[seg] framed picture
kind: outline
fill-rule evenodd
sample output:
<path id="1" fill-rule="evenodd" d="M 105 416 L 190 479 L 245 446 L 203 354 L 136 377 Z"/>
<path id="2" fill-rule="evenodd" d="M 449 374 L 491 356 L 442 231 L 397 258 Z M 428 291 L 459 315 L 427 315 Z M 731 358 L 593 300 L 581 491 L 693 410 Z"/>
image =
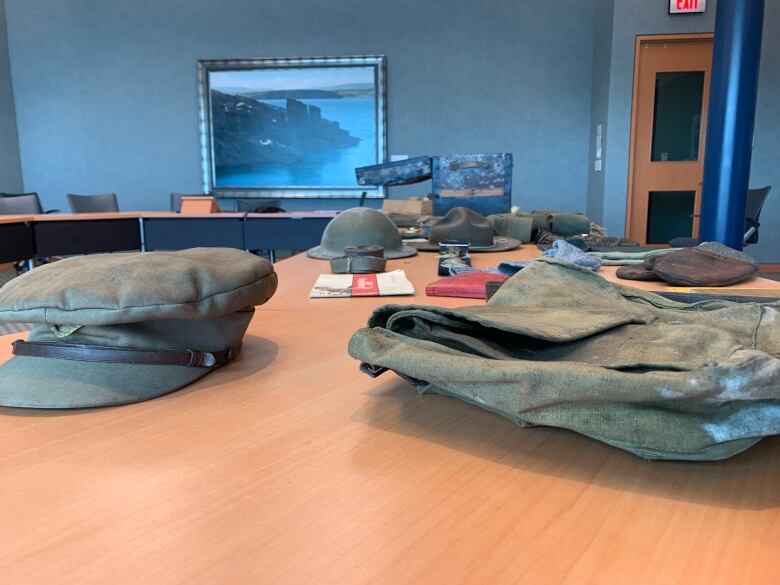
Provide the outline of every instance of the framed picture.
<path id="1" fill-rule="evenodd" d="M 268 58 L 229 60 L 202 60 L 198 62 L 201 148 L 204 192 L 221 197 L 359 197 L 366 190 L 368 197 L 384 197 L 384 188 L 357 186 L 355 167 L 386 162 L 386 60 L 384 56 L 353 56 L 348 57 L 292 58 Z"/>

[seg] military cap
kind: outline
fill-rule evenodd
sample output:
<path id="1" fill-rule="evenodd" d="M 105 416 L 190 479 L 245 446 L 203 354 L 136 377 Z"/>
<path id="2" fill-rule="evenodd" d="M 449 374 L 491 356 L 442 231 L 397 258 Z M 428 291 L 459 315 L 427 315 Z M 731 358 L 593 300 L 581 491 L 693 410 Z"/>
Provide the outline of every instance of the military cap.
<path id="1" fill-rule="evenodd" d="M 167 394 L 191 383 L 235 358 L 256 306 L 265 303 L 276 291 L 277 277 L 270 262 L 243 251 L 224 248 L 198 248 L 181 251 L 98 255 L 75 257 L 42 266 L 9 282 L 0 291 L 0 321 L 33 323 L 28 339 L 13 342 L 14 357 L 0 367 L 0 405 L 35 408 L 80 408 L 134 403 Z"/>

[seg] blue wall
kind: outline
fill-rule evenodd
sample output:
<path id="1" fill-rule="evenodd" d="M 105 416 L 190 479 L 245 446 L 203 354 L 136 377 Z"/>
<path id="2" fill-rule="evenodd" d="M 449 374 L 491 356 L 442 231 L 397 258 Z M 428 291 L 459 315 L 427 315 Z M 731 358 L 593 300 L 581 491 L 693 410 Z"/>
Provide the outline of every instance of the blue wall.
<path id="1" fill-rule="evenodd" d="M 772 184 L 773 190 L 762 213 L 759 243 L 746 249 L 749 253 L 766 262 L 780 262 L 780 1 L 768 0 L 765 4 L 765 18 L 762 45 L 762 60 L 759 81 L 750 183 L 753 188 Z"/>
<path id="2" fill-rule="evenodd" d="M 554 3 L 456 0 L 341 0 L 332 3 L 319 0 L 130 0 L 7 0 L 10 48 L 25 187 L 39 191 L 47 207 L 64 207 L 66 192 L 118 192 L 122 209 L 164 209 L 171 191 L 197 192 L 201 190 L 196 77 L 196 60 L 202 58 L 315 55 L 382 54 L 388 55 L 389 153 L 409 154 L 510 151 L 515 154 L 515 202 L 524 208 L 557 207 L 586 209 L 594 9 L 590 2 L 559 0 Z M 327 208 L 352 205 L 355 201 L 332 201 L 303 202 L 310 207 Z M 285 203 L 285 208 L 300 208 L 300 202 Z"/>
<path id="3" fill-rule="evenodd" d="M 8 54 L 4 0 L 0 0 L 0 192 L 20 192 L 22 188 L 22 180 L 13 94 Z"/>
<path id="4" fill-rule="evenodd" d="M 587 207 L 587 215 L 601 223 L 603 216 L 605 167 L 607 163 L 605 156 L 605 149 L 609 109 L 610 71 L 614 14 L 614 0 L 596 0 L 596 11 L 594 21 L 594 36 L 591 103 L 591 127 L 588 169 L 589 177 Z M 596 156 L 598 124 L 602 126 L 602 146 L 601 159 L 602 167 L 600 171 L 595 170 L 594 163 Z"/>
<path id="5" fill-rule="evenodd" d="M 625 227 L 634 55 L 635 35 L 695 32 L 713 32 L 716 7 L 716 0 L 709 0 L 705 15 L 668 16 L 663 2 L 635 0 L 630 2 L 614 1 L 611 48 L 608 60 L 594 63 L 594 70 L 609 68 L 609 95 L 594 94 L 594 110 L 602 107 L 605 100 L 608 113 L 603 188 L 598 181 L 591 180 L 589 198 L 591 212 L 599 210 L 593 202 L 603 197 L 603 214 L 600 219 L 611 234 L 623 234 Z M 751 171 L 751 187 L 772 185 L 774 190 L 763 212 L 759 243 L 748 248 L 749 253 L 764 262 L 780 262 L 780 147 L 780 1 L 768 0 L 766 4 L 754 147 Z"/>
<path id="6" fill-rule="evenodd" d="M 625 229 L 627 189 L 635 43 L 637 35 L 691 32 L 710 32 L 714 29 L 715 2 L 710 0 L 705 14 L 669 16 L 663 2 L 650 1 L 614 2 L 614 16 L 610 68 L 608 116 L 609 122 L 606 138 L 606 159 L 604 177 L 604 214 L 602 220 L 610 233 L 623 233 Z"/>

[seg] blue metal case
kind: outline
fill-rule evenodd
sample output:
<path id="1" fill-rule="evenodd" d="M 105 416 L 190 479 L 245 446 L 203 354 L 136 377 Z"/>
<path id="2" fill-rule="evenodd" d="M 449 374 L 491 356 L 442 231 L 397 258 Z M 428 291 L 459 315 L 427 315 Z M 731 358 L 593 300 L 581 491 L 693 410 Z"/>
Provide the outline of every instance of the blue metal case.
<path id="1" fill-rule="evenodd" d="M 468 207 L 485 216 L 493 214 L 510 212 L 511 206 L 512 171 L 513 161 L 511 152 L 496 154 L 470 154 L 442 155 L 433 158 L 432 194 L 434 215 L 444 215 L 454 207 Z"/>
<path id="2" fill-rule="evenodd" d="M 424 156 L 399 161 L 356 168 L 357 185 L 376 186 L 382 186 L 405 185 L 420 182 L 431 178 L 432 172 L 432 162 L 430 157 Z"/>
<path id="3" fill-rule="evenodd" d="M 462 154 L 418 157 L 400 161 L 357 168 L 356 173 L 358 185 L 385 186 L 406 185 L 420 182 L 432 178 L 431 195 L 434 215 L 444 216 L 451 208 L 462 206 L 470 208 L 485 216 L 510 211 L 513 161 L 511 153 L 491 154 Z"/>

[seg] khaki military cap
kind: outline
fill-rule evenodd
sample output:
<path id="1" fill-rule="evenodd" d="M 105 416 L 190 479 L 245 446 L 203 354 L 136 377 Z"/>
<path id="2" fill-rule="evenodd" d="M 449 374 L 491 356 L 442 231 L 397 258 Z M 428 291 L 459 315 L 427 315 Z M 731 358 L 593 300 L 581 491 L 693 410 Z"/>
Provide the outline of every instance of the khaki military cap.
<path id="1" fill-rule="evenodd" d="M 13 357 L 0 367 L 0 405 L 35 408 L 80 408 L 134 403 L 164 395 L 191 383 L 235 358 L 256 306 L 265 303 L 276 291 L 277 277 L 270 263 L 242 250 L 222 248 L 198 248 L 180 251 L 99 255 L 76 257 L 42 266 L 9 282 L 0 291 L 0 321 L 33 323 L 28 340 L 13 341 Z"/>

